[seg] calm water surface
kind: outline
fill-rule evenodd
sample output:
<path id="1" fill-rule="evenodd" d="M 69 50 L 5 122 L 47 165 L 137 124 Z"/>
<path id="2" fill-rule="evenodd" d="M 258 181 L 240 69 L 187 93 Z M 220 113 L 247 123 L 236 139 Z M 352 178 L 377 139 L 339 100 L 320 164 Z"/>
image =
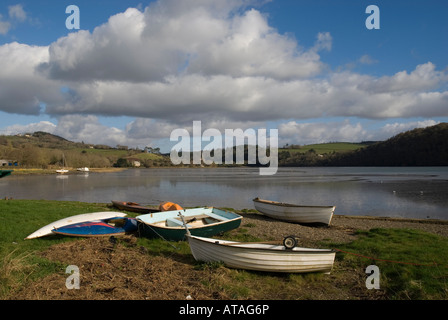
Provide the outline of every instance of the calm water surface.
<path id="1" fill-rule="evenodd" d="M 252 198 L 257 197 L 290 203 L 317 205 L 336 205 L 335 214 L 448 219 L 448 167 L 374 168 L 350 168 L 280 168 L 275 176 L 259 176 L 259 169 L 241 168 L 163 169 L 132 169 L 120 172 L 108 173 L 82 173 L 62 176 L 54 175 L 12 175 L 0 180 L 0 198 L 6 196 L 21 199 L 70 200 L 76 201 L 108 203 L 112 200 L 131 201 L 149 205 L 157 205 L 162 201 L 172 201 L 186 207 L 193 206 L 208 206 L 229 207 L 238 209 L 253 208 Z"/>

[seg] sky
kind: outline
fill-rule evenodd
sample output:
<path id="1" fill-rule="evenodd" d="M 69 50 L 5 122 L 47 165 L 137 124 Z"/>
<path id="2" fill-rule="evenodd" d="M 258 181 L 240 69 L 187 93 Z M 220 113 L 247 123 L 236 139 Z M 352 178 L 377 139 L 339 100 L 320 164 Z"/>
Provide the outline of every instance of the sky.
<path id="1" fill-rule="evenodd" d="M 175 142 L 169 140 L 174 129 L 184 128 L 192 132 L 193 121 L 201 121 L 202 130 L 212 128 L 224 133 L 225 129 L 278 129 L 278 145 L 319 143 L 340 141 L 355 142 L 387 139 L 403 131 L 448 121 L 448 1 L 430 0 L 271 0 L 156 0 L 152 1 L 116 0 L 43 0 L 3 0 L 0 4 L 0 134 L 13 134 L 46 130 L 69 140 L 97 144 L 158 147 L 167 153 Z M 79 19 L 69 9 L 70 4 L 79 7 Z M 375 11 L 365 11 L 371 5 L 377 6 Z M 79 30 L 69 27 L 79 21 Z"/>

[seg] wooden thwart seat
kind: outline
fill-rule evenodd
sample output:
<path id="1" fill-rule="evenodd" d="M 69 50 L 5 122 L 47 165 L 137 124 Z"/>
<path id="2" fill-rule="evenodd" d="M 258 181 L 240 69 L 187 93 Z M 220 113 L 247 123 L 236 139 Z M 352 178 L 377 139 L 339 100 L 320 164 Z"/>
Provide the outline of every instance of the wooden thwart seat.
<path id="1" fill-rule="evenodd" d="M 169 226 L 176 227 L 174 226 L 179 226 L 183 227 L 184 226 L 182 221 L 179 220 L 174 218 L 167 218 L 166 221 L 166 225 Z M 191 227 L 188 223 L 187 226 L 187 227 Z"/>

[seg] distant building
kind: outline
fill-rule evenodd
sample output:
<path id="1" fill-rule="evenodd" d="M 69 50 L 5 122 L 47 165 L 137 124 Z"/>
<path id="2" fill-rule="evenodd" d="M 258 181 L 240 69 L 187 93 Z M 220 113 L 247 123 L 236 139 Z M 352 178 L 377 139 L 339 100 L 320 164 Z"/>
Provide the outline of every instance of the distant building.
<path id="1" fill-rule="evenodd" d="M 0 159 L 0 167 L 13 166 L 18 166 L 18 161 L 12 160 L 10 160 Z"/>
<path id="2" fill-rule="evenodd" d="M 130 157 L 126 158 L 127 161 L 130 166 L 136 167 L 140 167 L 141 165 L 140 159 L 136 158 L 133 158 Z"/>

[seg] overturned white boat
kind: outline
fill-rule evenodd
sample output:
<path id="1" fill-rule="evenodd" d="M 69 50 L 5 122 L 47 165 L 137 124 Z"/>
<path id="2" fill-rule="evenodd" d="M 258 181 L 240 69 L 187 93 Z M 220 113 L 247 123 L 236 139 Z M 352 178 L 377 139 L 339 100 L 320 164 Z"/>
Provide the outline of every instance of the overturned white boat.
<path id="1" fill-rule="evenodd" d="M 50 235 L 54 234 L 53 229 L 56 229 L 65 226 L 78 223 L 92 221 L 97 221 L 103 219 L 109 219 L 119 217 L 124 217 L 128 214 L 120 212 L 104 211 L 106 212 L 99 212 L 87 213 L 71 216 L 52 222 L 47 225 L 42 227 L 36 231 L 26 237 L 25 239 L 32 239 Z"/>
<path id="2" fill-rule="evenodd" d="M 272 218 L 289 222 L 300 223 L 318 223 L 330 225 L 335 208 L 335 206 L 319 206 L 301 205 L 285 203 L 255 198 L 253 201 L 255 209 L 267 216 Z"/>

